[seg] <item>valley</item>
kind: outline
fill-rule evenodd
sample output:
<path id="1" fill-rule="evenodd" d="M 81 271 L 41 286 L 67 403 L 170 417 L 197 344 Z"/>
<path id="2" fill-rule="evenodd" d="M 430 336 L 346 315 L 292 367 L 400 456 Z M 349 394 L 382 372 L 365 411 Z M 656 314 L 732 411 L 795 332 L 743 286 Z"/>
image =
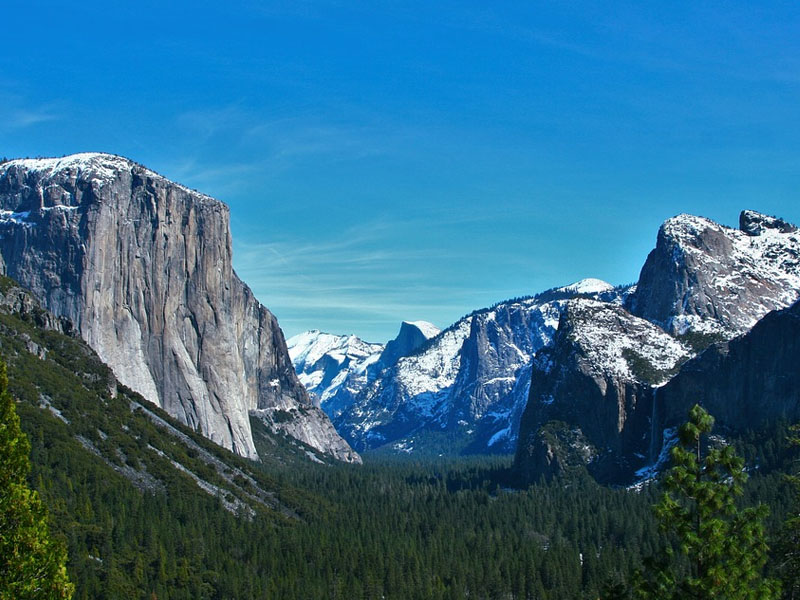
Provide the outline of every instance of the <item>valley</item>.
<path id="1" fill-rule="evenodd" d="M 2 5 L 4 51 L 0 55 L 0 600 L 800 600 L 800 77 L 800 11 L 790 3 L 456 2 L 136 2 L 12 2 Z"/>
<path id="2" fill-rule="evenodd" d="M 96 154 L 0 164 L 0 248 L 7 274 L 0 281 L 0 355 L 9 368 L 9 388 L 32 446 L 30 482 L 50 508 L 52 534 L 66 545 L 76 598 L 594 598 L 633 576 L 642 560 L 668 542 L 652 514 L 677 428 L 698 396 L 718 418 L 715 442 L 730 445 L 745 457 L 750 479 L 744 497 L 769 505 L 768 533 L 775 538 L 790 510 L 792 487 L 783 477 L 795 460 L 788 427 L 800 418 L 797 380 L 800 241 L 796 228 L 782 220 L 744 210 L 738 231 L 685 214 L 666 221 L 635 285 L 615 286 L 593 278 L 474 311 L 442 330 L 425 321 L 403 321 L 396 338 L 383 345 L 313 330 L 285 341 L 277 322 L 232 271 L 225 205 L 181 187 L 126 159 Z M 53 253 L 53 239 L 71 252 Z M 109 284 L 115 294 L 97 294 Z"/>

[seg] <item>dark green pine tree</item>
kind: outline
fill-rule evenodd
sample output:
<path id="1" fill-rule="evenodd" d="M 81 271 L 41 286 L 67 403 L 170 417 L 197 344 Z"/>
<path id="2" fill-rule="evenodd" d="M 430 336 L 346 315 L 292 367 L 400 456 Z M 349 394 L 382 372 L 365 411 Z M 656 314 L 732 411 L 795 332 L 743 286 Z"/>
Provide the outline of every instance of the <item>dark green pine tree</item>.
<path id="1" fill-rule="evenodd" d="M 635 582 L 634 597 L 653 599 L 684 599 L 768 600 L 779 596 L 779 584 L 762 576 L 768 552 L 763 523 L 767 511 L 765 506 L 741 509 L 736 506 L 736 500 L 741 494 L 746 475 L 743 470 L 743 461 L 730 446 L 711 448 L 703 457 L 703 438 L 711 431 L 714 420 L 702 407 L 696 405 L 689 411 L 689 421 L 679 429 L 679 442 L 671 452 L 673 464 L 664 482 L 666 491 L 655 509 L 662 531 L 674 536 L 677 543 L 677 553 L 670 545 L 659 560 L 650 560 Z"/>
<path id="2" fill-rule="evenodd" d="M 782 530 L 776 554 L 778 558 L 778 571 L 784 586 L 784 598 L 791 600 L 800 600 L 800 474 L 796 472 L 788 476 L 795 490 L 794 504 Z M 796 425 L 792 429 L 793 433 L 789 441 L 796 447 L 800 446 L 800 426 Z"/>
<path id="3" fill-rule="evenodd" d="M 6 366 L 0 362 L 0 600 L 71 599 L 74 589 L 66 573 L 66 553 L 63 547 L 49 538 L 46 510 L 42 504 L 36 491 L 29 489 L 26 480 L 30 467 L 29 458 L 30 446 L 26 436 L 21 430 L 14 402 L 7 389 Z"/>

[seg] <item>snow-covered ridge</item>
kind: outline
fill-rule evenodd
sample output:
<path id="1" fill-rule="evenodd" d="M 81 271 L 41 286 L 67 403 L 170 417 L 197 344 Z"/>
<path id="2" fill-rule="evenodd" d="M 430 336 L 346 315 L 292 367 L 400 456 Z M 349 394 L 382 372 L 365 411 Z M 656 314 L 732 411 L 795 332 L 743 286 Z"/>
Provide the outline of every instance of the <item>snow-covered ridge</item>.
<path id="1" fill-rule="evenodd" d="M 469 438 L 474 451 L 512 451 L 517 436 L 519 419 L 527 402 L 533 356 L 540 349 L 552 343 L 565 301 L 577 297 L 601 298 L 617 306 L 622 304 L 627 289 L 619 289 L 599 279 L 587 279 L 565 286 L 551 289 L 536 295 L 507 300 L 466 315 L 396 362 L 394 367 L 376 373 L 376 377 L 354 399 L 350 408 L 334 418 L 335 424 L 356 447 L 365 449 L 395 442 L 411 443 L 410 430 L 454 431 Z"/>
<path id="2" fill-rule="evenodd" d="M 74 154 L 59 158 L 36 158 L 16 159 L 6 162 L 2 167 L 10 167 L 17 166 L 30 171 L 45 171 L 52 175 L 70 171 L 79 171 L 87 175 L 91 174 L 100 178 L 115 179 L 120 171 L 128 168 L 133 162 L 123 157 L 111 154 L 92 152 Z"/>
<path id="3" fill-rule="evenodd" d="M 222 203 L 216 199 L 168 179 L 154 171 L 124 157 L 112 154 L 96 152 L 84 152 L 57 158 L 34 158 L 12 159 L 0 165 L 0 173 L 15 168 L 42 173 L 45 179 L 61 175 L 67 175 L 73 178 L 80 177 L 89 181 L 94 181 L 100 185 L 115 181 L 121 172 L 137 168 L 150 177 L 161 179 L 187 192 L 207 200 Z"/>
<path id="4" fill-rule="evenodd" d="M 453 385 L 458 372 L 459 362 L 459 353 L 463 344 L 469 333 L 472 319 L 468 317 L 459 322 L 455 328 L 447 330 L 433 340 L 426 351 L 403 358 L 398 361 L 398 380 L 409 395 L 413 396 L 422 393 L 436 393 Z"/>
<path id="5" fill-rule="evenodd" d="M 557 291 L 576 294 L 595 294 L 610 291 L 614 289 L 614 286 L 602 280 L 594 278 L 586 278 L 569 285 L 557 288 Z"/>
<path id="6" fill-rule="evenodd" d="M 406 323 L 420 330 L 420 331 L 425 337 L 429 339 L 435 337 L 441 330 L 433 324 L 427 321 L 418 320 L 420 321 L 403 321 Z"/>
<path id="7" fill-rule="evenodd" d="M 705 217 L 682 213 L 668 219 L 662 224 L 660 229 L 665 233 L 677 239 L 691 239 L 702 233 L 707 229 L 734 231 L 734 229 L 717 223 Z"/>
<path id="8" fill-rule="evenodd" d="M 354 335 L 338 335 L 322 332 L 318 330 L 311 330 L 292 337 L 287 340 L 290 357 L 295 365 L 302 364 L 313 365 L 326 354 L 332 356 L 341 362 L 345 357 L 358 358 L 364 358 L 382 350 L 383 345 L 366 342 Z"/>
<path id="9" fill-rule="evenodd" d="M 330 401 L 340 394 L 350 396 L 361 388 L 354 380 L 366 380 L 366 372 L 369 367 L 377 362 L 384 348 L 383 344 L 373 344 L 362 340 L 354 335 L 336 335 L 313 330 L 293 336 L 287 340 L 289 354 L 300 381 L 310 394 L 319 401 L 323 409 L 331 413 L 337 413 L 341 408 L 335 402 L 333 407 L 329 406 Z"/>
<path id="10" fill-rule="evenodd" d="M 585 357 L 588 368 L 595 374 L 601 376 L 610 375 L 631 381 L 639 380 L 640 374 L 634 372 L 631 362 L 633 356 L 646 361 L 655 372 L 668 373 L 677 365 L 691 357 L 691 350 L 655 325 L 632 315 L 619 306 L 588 299 L 575 299 L 567 302 L 565 313 L 570 322 L 572 338 Z"/>
<path id="11" fill-rule="evenodd" d="M 674 265 L 674 275 L 682 292 L 675 296 L 668 315 L 661 309 L 637 311 L 670 331 L 681 334 L 691 331 L 720 334 L 729 337 L 744 333 L 769 311 L 788 306 L 800 297 L 800 234 L 794 226 L 780 219 L 745 210 L 740 217 L 740 230 L 718 224 L 706 218 L 682 214 L 667 220 L 660 229 L 657 250 L 668 256 Z M 651 298 L 665 295 L 669 289 L 661 290 L 656 278 L 664 278 L 666 274 L 659 273 L 650 276 L 647 287 Z M 683 282 L 684 271 L 693 273 L 691 286 Z"/>
<path id="12" fill-rule="evenodd" d="M 477 451 L 512 451 L 517 435 L 519 418 L 527 402 L 532 358 L 537 350 L 550 344 L 559 322 L 561 307 L 570 294 L 558 293 L 555 300 L 552 294 L 506 301 L 470 314 L 448 327 L 417 350 L 398 360 L 395 366 L 380 373 L 374 382 L 361 392 L 351 408 L 333 421 L 358 448 L 369 448 L 401 441 L 411 443 L 414 430 L 450 431 Z"/>

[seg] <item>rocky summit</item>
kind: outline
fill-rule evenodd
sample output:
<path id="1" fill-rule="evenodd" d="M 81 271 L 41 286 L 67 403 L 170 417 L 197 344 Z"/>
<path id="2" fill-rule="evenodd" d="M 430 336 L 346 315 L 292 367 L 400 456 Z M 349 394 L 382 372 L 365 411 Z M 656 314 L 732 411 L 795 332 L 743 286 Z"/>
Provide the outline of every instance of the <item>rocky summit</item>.
<path id="1" fill-rule="evenodd" d="M 537 351 L 551 343 L 565 301 L 574 297 L 602 298 L 609 302 L 621 303 L 625 292 L 599 280 L 589 279 L 566 287 L 553 289 L 533 297 L 510 300 L 466 316 L 395 362 L 373 370 L 374 375 L 350 402 L 350 407 L 333 417 L 336 427 L 350 443 L 359 450 L 385 447 L 403 452 L 452 453 L 509 453 L 515 448 L 520 418 L 528 398 L 532 358 Z"/>
<path id="2" fill-rule="evenodd" d="M 90 153 L 55 159 L 15 159 L 0 165 L 0 249 L 4 272 L 34 292 L 48 310 L 69 320 L 87 343 L 111 367 L 119 381 L 217 443 L 245 457 L 257 458 L 249 418 L 253 414 L 275 430 L 281 431 L 343 461 L 361 460 L 338 435 L 325 414 L 313 404 L 295 375 L 278 322 L 233 271 L 228 208 L 219 201 L 176 184 L 142 166 L 118 156 Z"/>
<path id="3" fill-rule="evenodd" d="M 800 296 L 800 233 L 785 221 L 752 211 L 742 211 L 739 230 L 726 227 L 704 218 L 683 214 L 667 220 L 659 230 L 655 249 L 649 255 L 642 269 L 635 293 L 631 294 L 628 307 L 633 314 L 649 320 L 675 334 L 696 334 L 728 338 L 745 332 L 769 311 L 786 307 Z"/>
<path id="4" fill-rule="evenodd" d="M 746 210 L 740 215 L 740 230 L 725 227 L 704 218 L 682 214 L 666 221 L 659 230 L 655 249 L 648 255 L 637 284 L 618 305 L 579 299 L 567 303 L 552 343 L 538 352 L 532 364 L 529 401 L 521 421 L 515 466 L 521 478 L 528 481 L 585 466 L 600 481 L 625 484 L 649 477 L 663 464 L 677 425 L 685 420 L 689 406 L 701 401 L 731 431 L 767 421 L 798 416 L 796 394 L 786 392 L 792 377 L 786 370 L 796 370 L 797 356 L 790 332 L 794 330 L 797 306 L 781 313 L 769 313 L 789 306 L 800 297 L 800 238 L 797 228 L 781 219 Z"/>

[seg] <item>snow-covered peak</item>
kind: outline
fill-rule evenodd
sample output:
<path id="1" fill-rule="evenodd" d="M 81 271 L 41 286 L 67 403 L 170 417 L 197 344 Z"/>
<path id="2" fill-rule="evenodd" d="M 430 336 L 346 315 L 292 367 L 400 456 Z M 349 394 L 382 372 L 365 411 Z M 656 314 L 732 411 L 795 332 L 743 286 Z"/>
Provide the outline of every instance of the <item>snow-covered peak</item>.
<path id="1" fill-rule="evenodd" d="M 41 158 L 15 159 L 3 164 L 2 168 L 18 167 L 30 171 L 37 171 L 44 172 L 48 175 L 54 175 L 67 172 L 80 173 L 98 178 L 109 179 L 115 178 L 120 170 L 129 170 L 134 163 L 125 158 L 110 154 L 94 152 L 85 152 L 58 158 Z"/>
<path id="2" fill-rule="evenodd" d="M 627 304 L 632 312 L 678 334 L 693 332 L 729 338 L 747 331 L 767 312 L 793 304 L 800 294 L 800 232 L 788 222 L 752 211 L 744 211 L 740 217 L 740 230 L 720 225 L 706 218 L 682 214 L 668 220 L 660 227 L 656 248 L 650 254 L 642 270 L 636 290 Z"/>
<path id="3" fill-rule="evenodd" d="M 560 292 L 578 294 L 597 294 L 613 290 L 614 286 L 602 280 L 594 278 L 584 278 L 574 283 L 557 289 Z"/>
<path id="4" fill-rule="evenodd" d="M 377 362 L 384 348 L 382 344 L 374 344 L 366 342 L 354 335 L 335 335 L 312 329 L 287 339 L 288 352 L 300 381 L 312 396 L 320 401 L 321 406 L 329 415 L 341 411 L 346 402 L 366 381 L 368 368 Z"/>
<path id="5" fill-rule="evenodd" d="M 167 182 L 193 195 L 209 200 L 210 197 L 171 180 L 127 158 L 113 154 L 97 152 L 83 152 L 56 158 L 35 158 L 13 159 L 0 164 L 0 175 L 16 170 L 37 173 L 40 180 L 49 180 L 63 178 L 74 180 L 78 178 L 101 185 L 115 181 L 125 172 L 130 173 L 134 168 L 141 174 Z"/>
<path id="6" fill-rule="evenodd" d="M 408 397 L 423 396 L 434 396 L 438 393 L 452 386 L 458 373 L 460 365 L 460 354 L 462 346 L 469 335 L 472 317 L 466 317 L 434 339 L 430 346 L 420 353 L 399 357 L 396 368 L 391 372 L 398 384 L 399 389 L 403 390 Z"/>
<path id="7" fill-rule="evenodd" d="M 436 336 L 440 331 L 440 329 L 431 323 L 426 321 L 403 321 L 403 323 L 414 327 L 419 330 L 426 339 L 430 339 Z"/>
<path id="8" fill-rule="evenodd" d="M 659 230 L 659 236 L 663 236 L 668 238 L 680 241 L 691 240 L 695 239 L 709 230 L 721 232 L 733 230 L 704 217 L 682 213 L 666 220 L 661 226 Z"/>
<path id="9" fill-rule="evenodd" d="M 354 335 L 336 335 L 315 330 L 310 330 L 289 338 L 287 344 L 290 358 L 296 367 L 309 366 L 315 365 L 324 355 L 328 355 L 341 362 L 348 357 L 352 359 L 363 359 L 383 349 L 382 344 L 373 344 L 364 341 Z"/>

